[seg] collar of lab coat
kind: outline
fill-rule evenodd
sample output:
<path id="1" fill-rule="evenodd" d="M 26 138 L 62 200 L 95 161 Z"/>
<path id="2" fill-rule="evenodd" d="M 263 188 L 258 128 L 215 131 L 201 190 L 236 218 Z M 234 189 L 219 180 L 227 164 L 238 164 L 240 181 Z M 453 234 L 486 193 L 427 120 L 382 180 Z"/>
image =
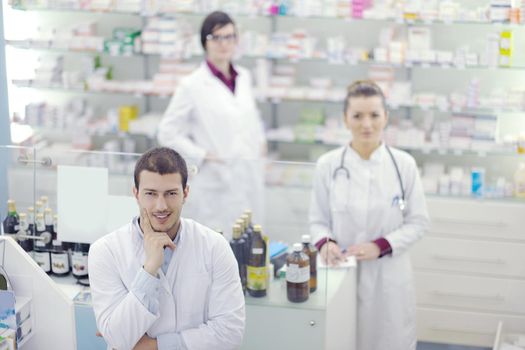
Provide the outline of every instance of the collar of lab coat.
<path id="1" fill-rule="evenodd" d="M 209 83 L 219 83 L 223 85 L 225 89 L 226 89 L 231 92 L 221 80 L 212 73 L 207 64 L 206 61 L 203 61 L 198 69 L 206 76 L 208 84 Z M 237 72 L 236 81 L 236 86 L 238 83 L 239 79 L 243 79 L 243 73 L 241 69 L 236 65 L 232 62 L 231 65 L 236 72 Z M 236 92 L 237 90 L 237 85 L 236 87 Z"/>
<path id="2" fill-rule="evenodd" d="M 385 143 L 381 142 L 380 146 L 375 150 L 373 152 L 371 155 L 369 160 L 365 160 L 361 158 L 361 157 L 350 145 L 350 144 L 346 146 L 348 149 L 348 153 L 351 161 L 363 162 L 370 163 L 379 163 L 383 160 L 383 156 L 386 151 Z"/>

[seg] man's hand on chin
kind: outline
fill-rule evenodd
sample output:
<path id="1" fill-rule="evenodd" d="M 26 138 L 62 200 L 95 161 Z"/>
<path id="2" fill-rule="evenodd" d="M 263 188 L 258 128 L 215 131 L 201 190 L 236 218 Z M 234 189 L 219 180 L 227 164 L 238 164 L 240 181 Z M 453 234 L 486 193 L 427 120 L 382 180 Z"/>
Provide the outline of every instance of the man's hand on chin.
<path id="1" fill-rule="evenodd" d="M 138 342 L 134 347 L 133 350 L 158 350 L 156 338 L 152 338 L 145 334 Z"/>

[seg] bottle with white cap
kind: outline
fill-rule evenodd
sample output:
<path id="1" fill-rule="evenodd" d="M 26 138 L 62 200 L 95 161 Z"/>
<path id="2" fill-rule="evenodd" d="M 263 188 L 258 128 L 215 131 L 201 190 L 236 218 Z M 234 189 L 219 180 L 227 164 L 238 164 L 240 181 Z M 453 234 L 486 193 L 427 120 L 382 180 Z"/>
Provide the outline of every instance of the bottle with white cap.
<path id="1" fill-rule="evenodd" d="M 295 243 L 293 246 L 293 253 L 287 257 L 287 268 L 286 272 L 287 290 L 287 297 L 290 302 L 303 302 L 309 299 L 310 264 L 310 260 L 307 254 L 303 253 L 303 247 L 301 243 Z"/>

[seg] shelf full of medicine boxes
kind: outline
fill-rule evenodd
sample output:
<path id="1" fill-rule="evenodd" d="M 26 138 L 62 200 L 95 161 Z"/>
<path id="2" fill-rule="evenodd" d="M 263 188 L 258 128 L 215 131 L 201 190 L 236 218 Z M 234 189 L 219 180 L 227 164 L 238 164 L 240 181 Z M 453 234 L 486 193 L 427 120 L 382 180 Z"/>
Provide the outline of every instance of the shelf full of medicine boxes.
<path id="1" fill-rule="evenodd" d="M 274 60 L 285 60 L 293 63 L 300 62 L 319 62 L 345 64 L 366 64 L 381 63 L 384 67 L 403 68 L 436 68 L 447 69 L 454 68 L 460 70 L 467 68 L 493 70 L 522 69 L 518 66 L 510 66 L 510 62 L 494 62 L 494 58 L 490 64 L 482 64 L 476 53 L 461 51 L 456 53 L 445 51 L 431 51 L 419 52 L 420 56 L 407 52 L 406 60 L 398 59 L 403 55 L 393 54 L 380 47 L 370 50 L 355 48 L 348 48 L 345 52 L 318 51 L 313 55 L 303 57 L 297 53 L 302 50 L 283 50 L 279 48 L 274 52 L 264 50 L 254 55 L 244 55 L 244 57 L 258 58 L 262 57 Z M 325 101 L 330 98 L 336 102 L 341 100 L 341 89 L 322 91 L 316 88 L 300 87 L 292 87 L 291 94 L 287 96 L 259 93 L 261 100 L 267 99 L 274 104 L 291 100 L 316 101 Z M 110 82 L 98 84 L 93 84 L 96 88 L 91 87 L 90 92 L 94 92 L 131 94 L 136 97 L 153 96 L 168 97 L 170 90 L 166 93 L 157 91 L 152 91 L 147 82 L 139 81 L 131 84 L 127 81 L 125 89 L 119 90 L 119 82 Z M 404 103 L 395 102 L 391 103 L 391 108 L 406 107 L 411 108 L 447 110 L 447 104 L 440 102 L 434 104 L 426 102 Z M 39 48 L 62 50 L 69 45 L 63 40 L 56 45 L 52 41 L 16 42 L 11 44 L 19 46 L 34 48 L 34 43 Z M 416 17 L 405 14 L 394 21 L 400 23 L 416 24 L 420 23 L 429 24 L 429 19 L 422 16 L 419 22 Z M 471 109 L 466 112 L 483 114 L 510 111 L 514 112 L 520 110 L 520 106 L 511 108 L 481 109 Z M 16 82 L 20 86 L 60 89 L 61 85 L 48 86 L 36 83 L 30 80 Z M 135 55 L 129 50 L 123 50 L 117 46 L 108 48 L 104 44 L 104 48 L 111 55 Z M 177 53 L 179 57 L 201 57 L 198 50 L 193 49 L 183 54 Z M 305 36 L 300 30 L 291 34 L 291 40 L 297 40 Z M 457 23 L 490 23 L 490 21 L 472 20 L 472 15 L 470 20 Z M 77 86 L 76 90 L 69 88 L 69 91 L 86 91 L 86 86 Z M 462 107 L 451 107 L 455 113 L 465 112 Z M 130 86 L 143 84 L 143 89 L 129 89 Z M 448 19 L 441 18 L 441 22 L 448 24 L 453 23 Z M 94 45 L 101 47 L 102 38 L 93 38 L 100 44 Z M 170 55 L 178 51 L 173 48 L 166 51 Z M 386 57 L 399 57 L 388 63 Z M 164 17 L 153 20 L 170 21 Z M 248 52 L 254 52 L 253 47 L 244 50 Z M 389 51 L 396 50 L 396 46 L 387 48 Z M 393 20 L 384 17 L 378 19 L 389 21 Z M 189 36 L 187 32 L 184 37 L 186 41 Z M 77 10 L 61 8 L 56 10 Z M 195 44 L 195 36 L 191 41 Z M 133 15 L 140 15 L 138 11 Z M 404 18 L 401 22 L 399 18 Z M 257 47 L 261 45 L 251 45 Z"/>

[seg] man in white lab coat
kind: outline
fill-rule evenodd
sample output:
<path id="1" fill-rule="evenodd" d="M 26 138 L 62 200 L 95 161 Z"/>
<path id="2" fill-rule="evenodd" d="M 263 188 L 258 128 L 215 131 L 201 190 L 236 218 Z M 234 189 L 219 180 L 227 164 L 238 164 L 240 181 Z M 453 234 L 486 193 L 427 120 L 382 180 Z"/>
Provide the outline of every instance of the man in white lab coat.
<path id="1" fill-rule="evenodd" d="M 221 229 L 228 238 L 235 220 L 247 209 L 251 209 L 257 222 L 261 222 L 263 215 L 263 159 L 266 149 L 265 135 L 254 97 L 250 72 L 232 62 L 237 42 L 237 31 L 233 20 L 224 12 L 217 11 L 208 15 L 202 23 L 200 37 L 206 58 L 199 68 L 181 80 L 158 128 L 158 141 L 160 145 L 171 147 L 181 154 L 190 165 L 197 165 L 199 169 L 198 174 L 191 178 L 192 196 L 185 209 L 189 216 L 215 229 Z"/>
<path id="2" fill-rule="evenodd" d="M 98 329 L 111 349 L 125 350 L 176 349 L 235 349 L 240 346 L 244 332 L 245 314 L 244 299 L 236 261 L 227 241 L 218 233 L 192 220 L 181 218 L 181 211 L 189 193 L 186 162 L 178 153 L 168 148 L 154 148 L 141 156 L 135 167 L 133 193 L 140 209 L 140 217 L 136 217 L 128 224 L 96 241 L 91 247 L 89 254 L 89 274 L 95 315 Z"/>

